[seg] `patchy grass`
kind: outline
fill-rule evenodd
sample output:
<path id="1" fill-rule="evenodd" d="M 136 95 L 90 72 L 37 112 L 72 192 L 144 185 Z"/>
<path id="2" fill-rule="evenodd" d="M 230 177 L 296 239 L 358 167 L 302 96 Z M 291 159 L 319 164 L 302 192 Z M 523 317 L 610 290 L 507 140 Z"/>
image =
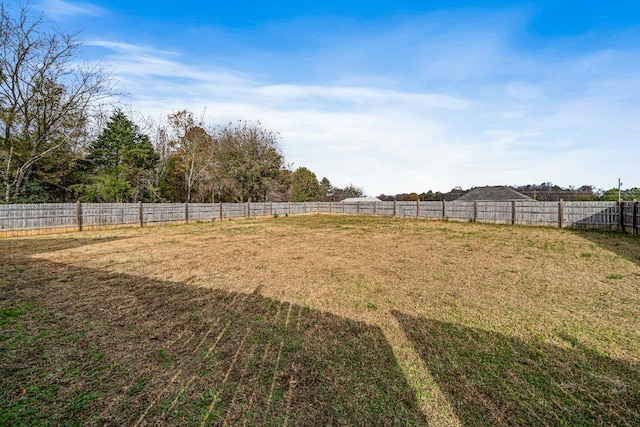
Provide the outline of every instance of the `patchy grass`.
<path id="1" fill-rule="evenodd" d="M 128 229 L 0 240 L 0 425 L 78 424 L 261 425 L 638 425 L 640 413 L 640 238 L 611 233 L 362 217 L 306 216 L 139 229 Z"/>

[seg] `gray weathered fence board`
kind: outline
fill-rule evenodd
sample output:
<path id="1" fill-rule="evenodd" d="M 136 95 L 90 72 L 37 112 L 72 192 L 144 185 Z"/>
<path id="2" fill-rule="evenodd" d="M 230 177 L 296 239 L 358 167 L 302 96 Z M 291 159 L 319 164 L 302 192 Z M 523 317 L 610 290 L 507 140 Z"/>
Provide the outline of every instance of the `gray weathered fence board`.
<path id="1" fill-rule="evenodd" d="M 139 213 L 137 204 L 127 203 L 123 203 L 119 204 L 115 203 L 106 204 L 82 204 L 81 208 L 82 218 L 82 225 L 88 227 L 111 226 L 131 224 L 139 223 Z"/>
<path id="2" fill-rule="evenodd" d="M 605 228 L 616 227 L 619 220 L 619 207 L 616 202 L 564 202 L 564 216 L 563 223 L 565 227 L 580 228 Z"/>
<path id="3" fill-rule="evenodd" d="M 168 203 L 148 204 L 143 204 L 143 223 L 146 225 L 159 224 L 173 222 L 180 222 L 185 221 L 185 211 L 184 204 L 172 204 Z"/>
<path id="4" fill-rule="evenodd" d="M 524 201 L 516 201 L 516 223 L 519 224 L 546 226 L 558 226 L 558 219 L 559 211 L 558 202 L 546 202 Z"/>
<path id="5" fill-rule="evenodd" d="M 211 221 L 219 218 L 219 203 L 190 203 L 188 206 L 188 215 L 190 221 Z"/>
<path id="6" fill-rule="evenodd" d="M 545 226 L 559 226 L 577 228 L 595 228 L 618 229 L 623 225 L 627 232 L 638 234 L 640 219 L 640 212 L 633 202 L 623 202 L 622 219 L 620 205 L 616 202 L 538 202 L 532 201 L 498 202 L 481 201 L 475 202 L 440 202 L 436 201 L 420 202 L 367 202 L 245 203 L 207 203 L 109 204 L 83 203 L 0 205 L 0 236 L 10 236 L 12 231 L 47 230 L 70 230 L 74 229 L 176 223 L 191 221 L 209 221 L 227 219 L 323 213 L 347 215 L 368 215 L 411 218 L 436 219 Z"/>
<path id="7" fill-rule="evenodd" d="M 448 202 L 445 207 L 446 213 L 446 218 L 452 220 L 465 221 L 469 221 L 473 220 L 474 216 L 474 202 L 466 202 L 463 201 L 459 202 Z"/>
<path id="8" fill-rule="evenodd" d="M 377 216 L 390 217 L 394 216 L 394 202 L 389 202 L 386 201 L 382 202 L 375 202 L 375 215 Z"/>
<path id="9" fill-rule="evenodd" d="M 402 201 L 396 201 L 396 212 L 395 216 L 403 218 L 416 218 L 418 215 L 418 202 Z"/>
<path id="10" fill-rule="evenodd" d="M 419 207 L 420 211 L 419 217 L 427 219 L 442 219 L 443 217 L 442 208 L 443 210 L 443 203 L 439 201 L 428 201 L 424 202 L 421 202 Z"/>
<path id="11" fill-rule="evenodd" d="M 76 204 L 63 203 L 61 204 L 35 204 L 13 205 L 0 205 L 0 229 L 7 230 L 38 230 L 56 228 L 66 228 L 77 227 L 77 217 Z"/>
<path id="12" fill-rule="evenodd" d="M 287 202 L 275 202 L 273 203 L 272 204 L 272 209 L 273 215 L 284 216 L 288 215 L 289 213 L 289 203 Z"/>
<path id="13" fill-rule="evenodd" d="M 243 204 L 223 203 L 222 206 L 222 219 L 230 219 L 246 217 L 247 204 Z"/>

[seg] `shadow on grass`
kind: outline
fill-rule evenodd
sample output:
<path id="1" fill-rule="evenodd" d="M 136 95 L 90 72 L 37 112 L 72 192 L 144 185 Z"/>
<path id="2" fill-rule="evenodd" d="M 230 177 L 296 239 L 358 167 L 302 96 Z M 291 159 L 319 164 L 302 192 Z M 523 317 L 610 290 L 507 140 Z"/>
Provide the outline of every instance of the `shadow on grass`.
<path id="1" fill-rule="evenodd" d="M 131 237 L 105 237 L 101 238 L 79 237 L 72 237 L 66 235 L 55 238 L 43 238 L 37 239 L 33 237 L 0 239 L 0 259 L 9 257 L 20 258 L 24 258 L 28 255 L 32 255 L 60 250 L 71 249 L 108 242 L 128 239 Z"/>
<path id="2" fill-rule="evenodd" d="M 577 235 L 604 249 L 612 252 L 623 258 L 640 266 L 640 236 L 635 236 L 629 233 L 625 233 L 617 231 L 585 230 L 569 230 Z"/>
<path id="3" fill-rule="evenodd" d="M 241 294 L 94 270 L 77 268 L 25 256 L 19 260 L 24 269 L 12 280 L 0 281 L 0 315 L 3 321 L 0 333 L 0 425 L 27 425 L 43 423 L 133 425 L 139 422 L 166 425 L 213 425 L 244 423 L 251 425 L 418 425 L 427 424 L 381 330 L 375 327 L 322 312 L 254 294 Z"/>
<path id="4" fill-rule="evenodd" d="M 430 319 L 419 318 L 398 312 L 393 312 L 460 419 L 463 425 L 640 425 L 640 367 L 628 361 L 611 359 L 586 348 L 569 336 L 562 337 L 567 341 L 567 349 L 538 342 L 528 342 L 496 333 Z"/>

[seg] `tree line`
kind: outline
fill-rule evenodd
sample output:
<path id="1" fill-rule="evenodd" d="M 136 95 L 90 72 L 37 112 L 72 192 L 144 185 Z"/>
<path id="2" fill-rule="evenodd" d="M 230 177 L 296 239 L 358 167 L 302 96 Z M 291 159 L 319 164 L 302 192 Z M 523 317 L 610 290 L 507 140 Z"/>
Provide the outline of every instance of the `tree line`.
<path id="1" fill-rule="evenodd" d="M 538 201 L 617 201 L 618 199 L 626 201 L 640 200 L 640 188 L 631 188 L 625 189 L 613 188 L 606 190 L 600 189 L 590 185 L 562 187 L 553 184 L 549 182 L 544 182 L 541 184 L 533 184 L 507 187 L 517 191 Z M 377 198 L 384 201 L 452 201 L 473 190 L 479 187 L 474 187 L 464 190 L 460 186 L 456 186 L 448 192 L 444 192 L 428 190 L 419 194 L 417 192 L 405 193 L 400 193 L 393 195 L 380 194 Z"/>
<path id="2" fill-rule="evenodd" d="M 76 33 L 68 34 L 42 15 L 33 16 L 28 3 L 16 3 L 16 11 L 3 2 L 0 6 L 0 203 L 74 202 L 213 202 L 338 200 L 363 194 L 363 189 L 353 185 L 335 189 L 327 178 L 319 182 L 314 173 L 303 167 L 291 172 L 282 152 L 278 133 L 265 128 L 260 122 L 245 120 L 223 124 L 209 124 L 192 112 L 184 109 L 142 128 L 121 109 L 114 107 L 117 94 L 114 81 L 101 66 L 80 64 L 79 55 L 82 42 Z"/>
<path id="3" fill-rule="evenodd" d="M 79 56 L 82 43 L 77 33 L 68 34 L 42 15 L 31 15 L 29 3 L 16 3 L 17 11 L 2 2 L 0 6 L 0 203 L 74 202 L 159 202 L 336 201 L 365 195 L 362 188 L 352 184 L 335 188 L 326 176 L 319 180 L 313 172 L 303 166 L 291 171 L 280 147 L 279 133 L 266 129 L 260 122 L 244 120 L 223 124 L 210 124 L 189 110 L 181 110 L 142 128 L 121 109 L 114 107 L 117 94 L 114 80 L 99 65 L 83 64 Z M 550 183 L 511 187 L 537 200 L 629 200 L 640 199 L 640 188 L 597 190 L 592 186 L 561 188 Z M 453 200 L 470 191 L 457 187 L 448 192 L 430 191 L 377 196 L 382 200 Z"/>

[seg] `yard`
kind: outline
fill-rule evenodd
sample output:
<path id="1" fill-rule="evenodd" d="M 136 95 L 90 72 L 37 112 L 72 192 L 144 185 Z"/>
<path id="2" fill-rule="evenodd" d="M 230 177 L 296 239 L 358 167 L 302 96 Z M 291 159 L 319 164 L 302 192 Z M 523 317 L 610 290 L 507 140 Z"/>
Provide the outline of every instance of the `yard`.
<path id="1" fill-rule="evenodd" d="M 640 425 L 640 238 L 618 233 L 370 217 L 306 216 L 0 239 L 0 425 L 86 424 L 135 425 L 476 425 Z"/>

